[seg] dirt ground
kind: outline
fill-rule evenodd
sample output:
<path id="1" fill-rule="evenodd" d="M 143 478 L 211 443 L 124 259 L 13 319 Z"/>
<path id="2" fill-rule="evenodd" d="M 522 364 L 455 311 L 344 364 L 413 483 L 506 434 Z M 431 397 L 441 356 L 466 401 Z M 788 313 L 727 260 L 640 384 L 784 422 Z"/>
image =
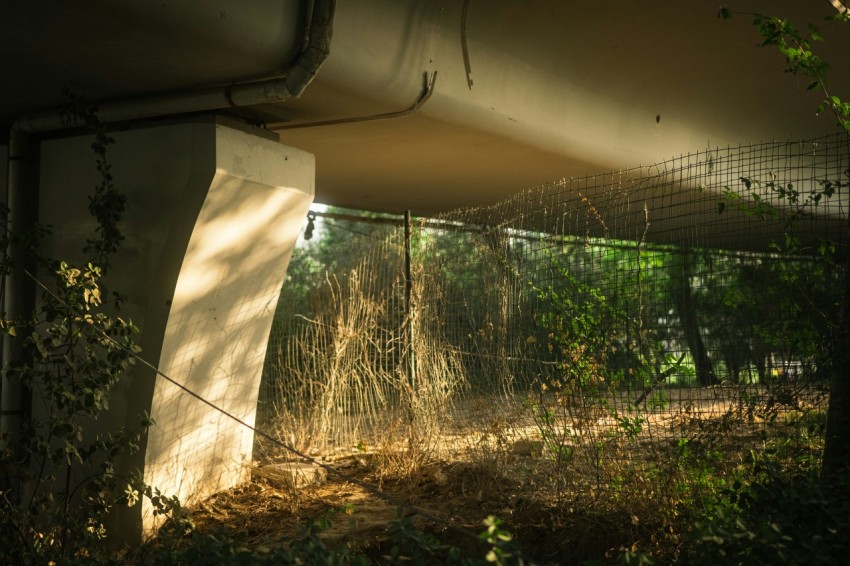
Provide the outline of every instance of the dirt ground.
<path id="1" fill-rule="evenodd" d="M 547 471 L 533 469 L 538 464 L 548 465 L 549 461 L 529 455 L 516 455 L 500 462 L 490 461 L 477 463 L 432 461 L 421 464 L 414 473 L 396 467 L 399 473 L 387 473 L 394 463 L 380 460 L 381 456 L 357 455 L 342 458 L 329 464 L 331 468 L 344 474 L 345 478 L 330 473 L 324 482 L 295 489 L 257 474 L 250 484 L 217 494 L 193 509 L 196 526 L 202 532 L 225 532 L 249 547 L 274 547 L 297 535 L 309 519 L 329 517 L 333 525 L 321 534 L 328 546 L 345 545 L 374 559 L 383 557 L 392 545 L 389 525 L 403 513 L 411 516 L 415 527 L 435 536 L 442 542 L 456 546 L 469 555 L 483 558 L 488 548 L 476 540 L 486 517 L 496 515 L 519 543 L 525 556 L 539 563 L 573 564 L 596 558 L 615 558 L 623 549 L 632 548 L 636 540 L 651 539 L 656 528 L 642 525 L 626 509 L 608 508 L 604 514 L 592 511 L 594 507 L 586 498 L 593 497 L 592 490 L 576 491 L 573 485 L 560 496 L 536 483 L 536 477 Z M 362 482 L 373 488 L 368 490 L 355 482 Z"/>

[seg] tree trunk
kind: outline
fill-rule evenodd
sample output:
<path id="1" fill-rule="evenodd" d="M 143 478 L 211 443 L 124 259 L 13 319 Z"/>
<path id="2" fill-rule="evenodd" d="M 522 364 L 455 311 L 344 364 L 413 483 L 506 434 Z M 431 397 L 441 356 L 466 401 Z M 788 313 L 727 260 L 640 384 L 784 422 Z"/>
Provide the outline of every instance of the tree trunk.
<path id="1" fill-rule="evenodd" d="M 700 386 L 709 386 L 719 383 L 714 371 L 700 332 L 696 307 L 691 288 L 691 278 L 693 257 L 689 252 L 682 255 L 681 278 L 676 287 L 674 295 L 678 312 L 682 323 L 684 335 L 696 367 L 697 381 Z"/>

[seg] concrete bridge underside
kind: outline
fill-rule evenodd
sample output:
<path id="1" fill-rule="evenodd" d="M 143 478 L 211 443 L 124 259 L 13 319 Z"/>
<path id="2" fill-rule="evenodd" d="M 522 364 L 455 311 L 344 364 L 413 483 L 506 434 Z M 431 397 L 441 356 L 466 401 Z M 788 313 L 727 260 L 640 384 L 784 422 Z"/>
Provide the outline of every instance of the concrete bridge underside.
<path id="1" fill-rule="evenodd" d="M 85 205 L 96 175 L 88 135 L 68 125 L 60 111 L 63 87 L 94 101 L 117 142 L 109 151 L 117 184 L 128 195 L 127 238 L 107 284 L 129 295 L 128 312 L 140 326 L 145 358 L 167 374 L 249 423 L 253 421 L 262 361 L 271 318 L 300 225 L 311 202 L 426 215 L 462 206 L 490 204 L 518 190 L 557 179 L 659 161 L 684 152 L 751 141 L 798 139 L 835 131 L 831 118 L 813 116 L 818 102 L 793 76 L 783 75 L 780 55 L 761 48 L 747 15 L 725 22 L 716 19 L 717 2 L 534 1 L 262 0 L 248 3 L 225 0 L 91 1 L 82 4 L 42 0 L 0 7 L 0 46 L 5 87 L 0 93 L 0 122 L 9 138 L 2 144 L 4 191 L 10 204 L 37 193 L 37 210 L 12 210 L 12 228 L 26 223 L 28 215 L 54 226 L 54 237 L 44 243 L 46 253 L 73 259 L 93 226 Z M 189 502 L 245 479 L 251 455 L 251 433 L 158 379 L 153 371 L 139 366 L 116 389 L 110 423 L 119 427 L 148 409 L 157 422 L 140 454 L 122 463 L 125 470 L 142 469 L 148 482 Z M 729 1 L 731 9 L 787 15 L 804 25 L 836 11 L 831 2 Z M 126 537 L 153 525 L 149 508 L 137 508 L 120 519 Z M 847 37 L 826 29 L 825 57 L 839 64 L 850 48 Z M 4 429 L 14 429 L 17 403 L 14 385 L 3 380 Z M 835 72 L 832 87 L 846 93 L 850 75 Z M 27 309 L 7 292 L 5 311 Z"/>

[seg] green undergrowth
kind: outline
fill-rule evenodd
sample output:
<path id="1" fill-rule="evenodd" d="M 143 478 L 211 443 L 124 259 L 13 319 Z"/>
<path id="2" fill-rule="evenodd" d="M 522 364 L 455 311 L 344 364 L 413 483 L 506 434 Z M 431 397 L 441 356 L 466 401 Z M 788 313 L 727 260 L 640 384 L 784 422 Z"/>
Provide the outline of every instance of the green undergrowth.
<path id="1" fill-rule="evenodd" d="M 124 559 L 158 565 L 207 564 L 306 564 L 349 565 L 384 564 L 419 564 L 474 565 L 482 564 L 516 565 L 531 564 L 524 559 L 519 545 L 494 516 L 483 520 L 483 526 L 471 550 L 463 551 L 457 546 L 442 542 L 432 534 L 414 526 L 412 518 L 399 511 L 398 518 L 387 525 L 388 543 L 376 549 L 356 550 L 347 545 L 329 545 L 321 534 L 332 527 L 338 510 L 331 509 L 320 516 L 309 520 L 297 536 L 270 544 L 250 547 L 242 543 L 232 534 L 221 530 L 207 533 L 188 533 L 178 539 L 167 535 L 129 555 Z"/>
<path id="2" fill-rule="evenodd" d="M 170 529 L 151 543 L 123 557 L 127 561 L 160 564 L 590 564 L 844 564 L 850 525 L 850 506 L 820 484 L 819 439 L 802 435 L 766 442 L 756 450 L 720 448 L 699 440 L 683 438 L 660 447 L 650 460 L 625 464 L 612 459 L 600 463 L 604 481 L 575 477 L 573 483 L 547 486 L 530 476 L 525 483 L 511 480 L 518 467 L 511 465 L 492 471 L 493 482 L 471 481 L 488 471 L 485 463 L 472 472 L 469 466 L 447 463 L 439 487 L 428 479 L 430 471 L 397 482 L 387 481 L 385 485 L 395 496 L 407 490 L 416 505 L 438 509 L 443 499 L 457 506 L 453 524 L 478 526 L 477 539 L 442 525 L 427 526 L 400 512 L 395 520 L 386 524 L 378 538 L 368 541 L 326 536 L 328 529 L 351 519 L 347 510 L 331 510 L 313 517 L 297 536 L 264 539 L 263 543 L 248 543 L 242 534 L 219 527 L 200 529 Z M 524 458 L 523 470 L 536 462 L 552 466 L 551 455 L 535 454 Z M 491 516 L 483 524 L 474 515 L 492 513 L 498 509 L 505 523 Z M 466 500 L 461 499 L 462 483 L 476 487 Z M 552 497 L 559 489 L 560 500 Z"/>

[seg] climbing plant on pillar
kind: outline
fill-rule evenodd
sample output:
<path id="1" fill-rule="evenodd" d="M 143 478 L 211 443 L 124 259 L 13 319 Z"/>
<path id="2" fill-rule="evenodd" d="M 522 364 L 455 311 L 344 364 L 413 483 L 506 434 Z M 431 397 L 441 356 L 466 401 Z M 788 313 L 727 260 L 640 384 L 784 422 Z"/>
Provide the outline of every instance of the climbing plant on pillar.
<path id="1" fill-rule="evenodd" d="M 826 491 L 833 491 L 833 486 L 845 486 L 841 493 L 835 493 L 836 497 L 850 498 L 850 481 L 837 481 L 850 470 L 850 311 L 850 253 L 830 242 L 823 242 L 818 248 L 821 255 L 831 261 L 837 261 L 843 270 L 840 289 L 836 289 L 843 299 L 825 370 L 829 373 L 830 395 L 821 479 Z M 807 89 L 820 94 L 821 100 L 816 109 L 817 115 L 826 112 L 832 115 L 850 146 L 850 103 L 833 93 L 828 77 L 829 64 L 815 52 L 814 45 L 825 40 L 822 28 L 810 23 L 806 32 L 801 32 L 794 23 L 784 18 L 759 14 L 742 14 L 753 17 L 753 24 L 762 40 L 761 46 L 775 48 L 784 56 L 786 64 L 785 72 L 807 79 Z M 795 251 L 799 243 L 793 230 L 796 220 L 835 196 L 850 186 L 850 163 L 846 163 L 842 171 L 843 179 L 818 179 L 817 188 L 806 194 L 802 194 L 790 184 L 747 178 L 740 179 L 747 190 L 757 197 L 754 188 L 763 185 L 771 195 L 797 210 L 788 220 L 785 241 L 778 244 L 780 250 Z M 840 2 L 833 2 L 839 12 L 826 18 L 827 25 L 846 25 L 850 20 L 850 11 Z M 728 20 L 734 13 L 722 6 L 717 17 Z M 756 205 L 769 206 L 757 199 Z"/>
<path id="2" fill-rule="evenodd" d="M 6 362 L 7 379 L 18 381 L 31 399 L 31 408 L 23 424 L 23 432 L 14 444 L 5 440 L 0 466 L 6 481 L 0 490 L 0 524 L 4 542 L 0 547 L 0 563 L 52 563 L 105 556 L 107 515 L 114 506 L 134 500 L 134 488 L 127 488 L 129 479 L 117 476 L 115 463 L 119 455 L 136 449 L 145 430 L 153 423 L 147 415 L 139 415 L 138 428 L 98 431 L 97 419 L 109 408 L 110 390 L 134 362 L 139 349 L 134 340 L 137 330 L 131 321 L 120 316 L 121 295 L 106 296 L 100 282 L 123 238 L 119 225 L 126 205 L 125 197 L 115 188 L 106 150 L 113 142 L 97 118 L 94 110 L 72 99 L 69 112 L 76 123 L 87 125 L 94 133 L 93 150 L 99 178 L 89 199 L 89 210 L 97 221 L 97 232 L 84 244 L 83 260 L 76 263 L 42 255 L 40 243 L 50 228 L 38 225 L 32 234 L 22 235 L 6 230 L 0 236 L 3 245 L 25 244 L 38 267 L 35 273 L 3 255 L 2 271 L 30 279 L 40 295 L 31 317 L 12 319 L 0 315 L 0 331 L 20 343 L 21 357 Z"/>

